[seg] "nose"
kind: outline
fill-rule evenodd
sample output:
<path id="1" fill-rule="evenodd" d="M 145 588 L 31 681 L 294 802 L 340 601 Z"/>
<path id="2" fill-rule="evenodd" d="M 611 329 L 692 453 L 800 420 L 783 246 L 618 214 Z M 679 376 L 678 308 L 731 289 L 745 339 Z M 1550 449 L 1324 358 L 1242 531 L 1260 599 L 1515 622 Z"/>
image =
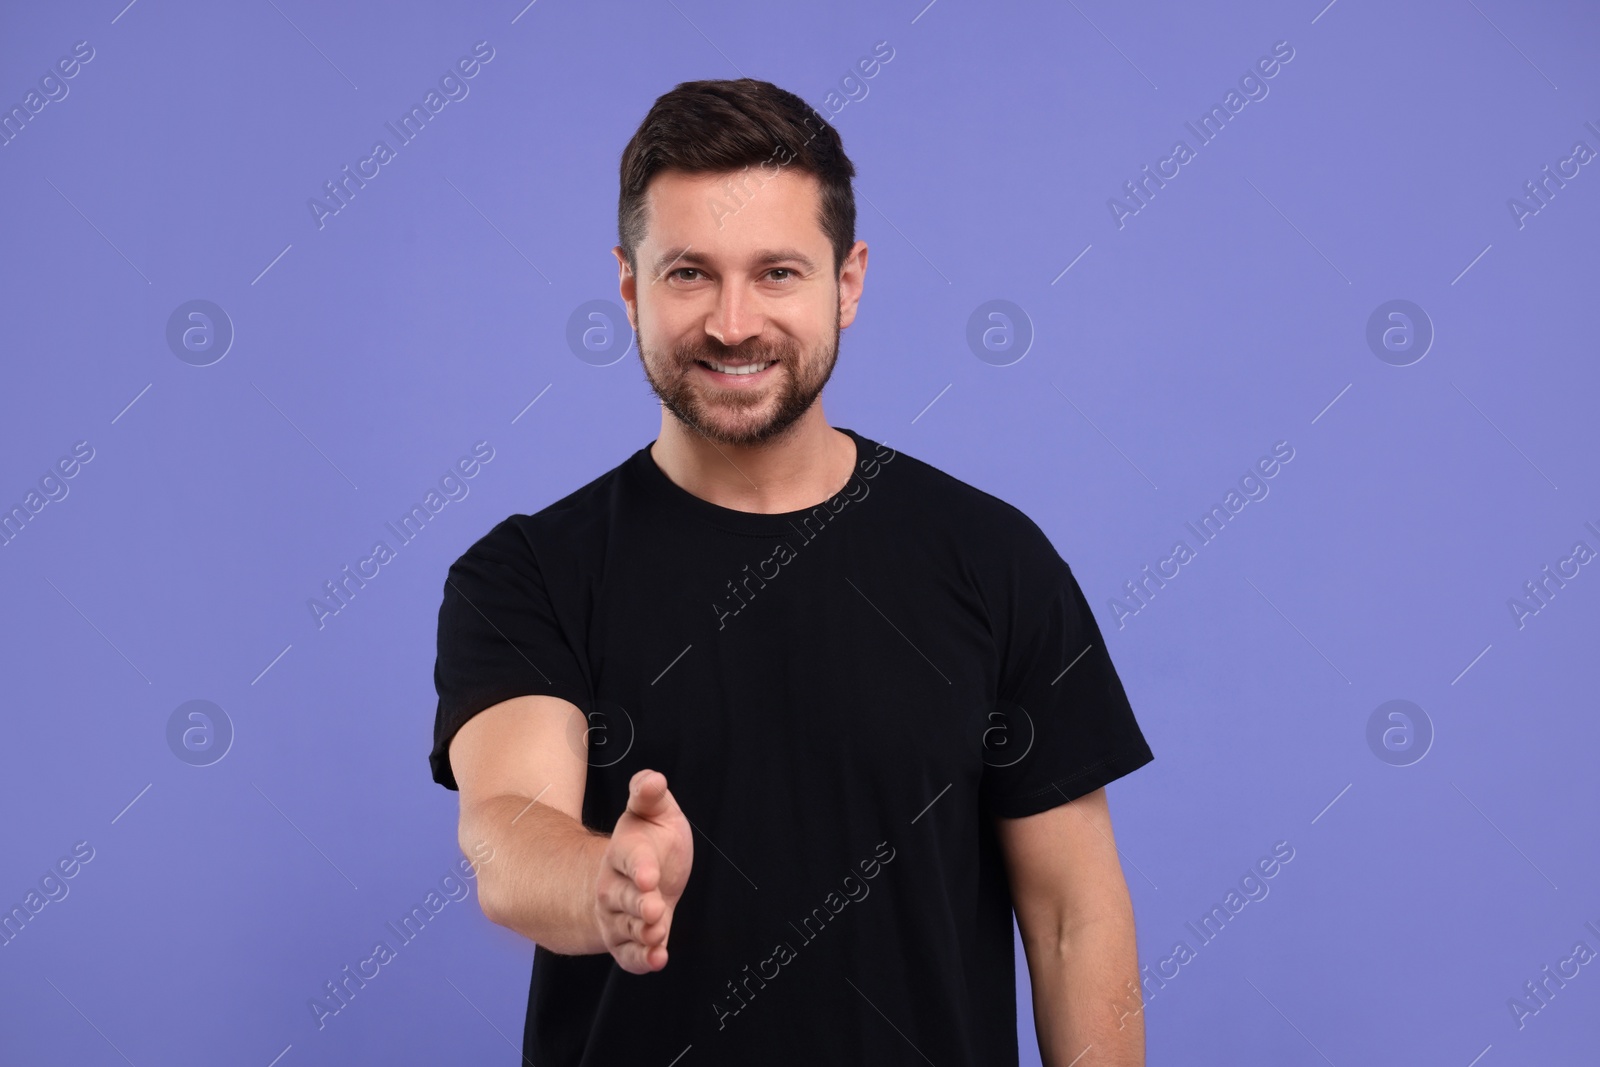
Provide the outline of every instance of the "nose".
<path id="1" fill-rule="evenodd" d="M 763 323 L 756 302 L 738 282 L 725 282 L 720 286 L 716 299 L 716 304 L 705 325 L 706 332 L 727 347 L 735 347 L 747 338 L 760 334 Z"/>

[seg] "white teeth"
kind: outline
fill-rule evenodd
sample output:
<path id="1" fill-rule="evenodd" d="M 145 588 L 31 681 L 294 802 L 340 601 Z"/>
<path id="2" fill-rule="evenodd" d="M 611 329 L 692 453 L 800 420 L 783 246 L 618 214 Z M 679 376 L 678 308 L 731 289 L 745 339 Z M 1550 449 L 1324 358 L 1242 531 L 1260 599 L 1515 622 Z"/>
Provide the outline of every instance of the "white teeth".
<path id="1" fill-rule="evenodd" d="M 773 361 L 757 364 L 753 364 L 737 367 L 720 364 L 710 361 L 706 361 L 706 365 L 719 372 L 732 375 L 744 375 L 756 373 L 772 365 Z"/>

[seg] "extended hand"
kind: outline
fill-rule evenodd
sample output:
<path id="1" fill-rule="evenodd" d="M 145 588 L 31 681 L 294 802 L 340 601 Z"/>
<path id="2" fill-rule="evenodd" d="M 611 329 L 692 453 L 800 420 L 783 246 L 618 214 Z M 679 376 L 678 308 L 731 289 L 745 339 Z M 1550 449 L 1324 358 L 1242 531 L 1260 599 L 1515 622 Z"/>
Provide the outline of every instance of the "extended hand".
<path id="1" fill-rule="evenodd" d="M 627 808 L 619 818 L 602 862 L 596 886 L 596 917 L 608 950 L 623 969 L 636 975 L 662 969 L 668 960 L 667 945 L 674 909 L 688 880 L 693 858 L 692 827 L 668 789 L 664 774 L 645 768 L 631 778 Z"/>

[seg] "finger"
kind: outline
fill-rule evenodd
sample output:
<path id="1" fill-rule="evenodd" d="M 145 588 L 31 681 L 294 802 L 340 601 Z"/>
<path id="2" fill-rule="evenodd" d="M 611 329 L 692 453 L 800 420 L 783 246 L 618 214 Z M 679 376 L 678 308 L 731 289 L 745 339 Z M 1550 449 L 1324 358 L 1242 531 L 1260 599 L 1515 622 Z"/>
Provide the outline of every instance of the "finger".
<path id="1" fill-rule="evenodd" d="M 656 910 L 647 915 L 641 908 L 643 901 L 648 894 L 639 888 L 631 878 L 614 869 L 608 868 L 603 871 L 597 887 L 597 900 L 606 911 L 640 916 L 649 921 L 657 917 Z"/>
<path id="2" fill-rule="evenodd" d="M 619 927 L 621 935 L 618 944 L 634 943 L 646 947 L 656 942 L 646 940 L 644 934 L 644 925 L 643 921 L 634 916 L 624 914 L 619 916 Z"/>
<path id="3" fill-rule="evenodd" d="M 660 866 L 653 843 L 643 841 L 628 851 L 625 861 L 625 873 L 639 893 L 647 893 L 655 890 L 660 883 Z"/>
<path id="4" fill-rule="evenodd" d="M 664 917 L 667 910 L 664 898 L 659 890 L 652 890 L 648 892 L 643 892 L 633 889 L 637 895 L 630 913 L 640 918 L 645 925 L 657 923 Z"/>
<path id="5" fill-rule="evenodd" d="M 646 769 L 636 773 L 630 781 L 630 789 L 627 810 L 641 818 L 656 819 L 674 810 L 676 803 L 667 787 L 666 777 L 660 772 Z"/>
<path id="6" fill-rule="evenodd" d="M 608 948 L 632 941 L 646 947 L 665 944 L 670 925 L 669 914 L 664 903 L 656 901 L 647 901 L 647 911 L 655 918 L 646 918 L 630 913 L 612 910 L 602 911 L 601 920 L 607 932 L 606 941 Z"/>
<path id="7" fill-rule="evenodd" d="M 618 903 L 608 899 L 601 899 L 600 904 L 601 911 L 608 917 L 612 916 L 634 920 L 640 928 L 659 922 L 662 918 L 666 908 L 665 903 L 657 890 L 646 894 L 641 894 L 633 901 Z"/>
<path id="8" fill-rule="evenodd" d="M 670 923 L 663 921 L 649 924 L 645 924 L 640 920 L 635 918 L 629 921 L 634 924 L 634 933 L 631 939 L 647 948 L 657 946 L 666 947 Z"/>
<path id="9" fill-rule="evenodd" d="M 644 946 L 630 941 L 612 950 L 613 957 L 624 970 L 634 974 L 642 974 L 658 970 L 665 966 L 667 958 L 667 951 L 661 946 Z"/>
<path id="10" fill-rule="evenodd" d="M 659 933 L 651 938 L 642 921 L 636 917 L 621 913 L 614 912 L 604 916 L 602 920 L 605 932 L 604 937 L 607 949 L 615 956 L 631 946 L 641 952 L 660 942 Z"/>
<path id="11" fill-rule="evenodd" d="M 609 854 L 612 869 L 643 891 L 654 889 L 659 880 L 659 865 L 654 844 L 642 836 L 638 836 L 633 842 L 611 850 Z"/>
<path id="12" fill-rule="evenodd" d="M 664 944 L 670 927 L 670 912 L 663 903 L 658 909 L 654 900 L 646 902 L 653 917 L 636 916 L 630 917 L 632 938 L 646 945 Z"/>
<path id="13" fill-rule="evenodd" d="M 665 948 L 668 942 L 671 924 L 671 914 L 668 910 L 657 921 L 648 923 L 636 917 L 627 917 L 623 929 L 627 939 L 645 948 L 660 947 Z"/>
<path id="14" fill-rule="evenodd" d="M 603 874 L 598 886 L 597 903 L 601 910 L 608 915 L 633 913 L 628 899 L 629 893 L 638 893 L 631 880 L 608 868 Z"/>
<path id="15" fill-rule="evenodd" d="M 675 913 L 675 909 L 667 909 L 662 916 L 659 924 L 660 928 L 660 934 L 659 945 L 664 949 L 668 946 L 673 917 Z"/>
<path id="16" fill-rule="evenodd" d="M 630 941 L 612 948 L 611 953 L 614 959 L 623 970 L 633 974 L 641 974 L 649 972 L 649 967 L 645 949 L 636 943 Z"/>

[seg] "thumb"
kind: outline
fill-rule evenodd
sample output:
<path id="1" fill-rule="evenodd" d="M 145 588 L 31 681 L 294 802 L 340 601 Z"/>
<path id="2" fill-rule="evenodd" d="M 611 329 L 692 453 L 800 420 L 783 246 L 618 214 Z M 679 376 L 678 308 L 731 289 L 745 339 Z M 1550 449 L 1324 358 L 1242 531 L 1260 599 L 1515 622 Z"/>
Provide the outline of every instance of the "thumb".
<path id="1" fill-rule="evenodd" d="M 668 790 L 665 776 L 657 771 L 646 769 L 636 773 L 630 781 L 627 811 L 639 817 L 649 819 L 657 818 L 673 810 L 677 806 Z"/>

